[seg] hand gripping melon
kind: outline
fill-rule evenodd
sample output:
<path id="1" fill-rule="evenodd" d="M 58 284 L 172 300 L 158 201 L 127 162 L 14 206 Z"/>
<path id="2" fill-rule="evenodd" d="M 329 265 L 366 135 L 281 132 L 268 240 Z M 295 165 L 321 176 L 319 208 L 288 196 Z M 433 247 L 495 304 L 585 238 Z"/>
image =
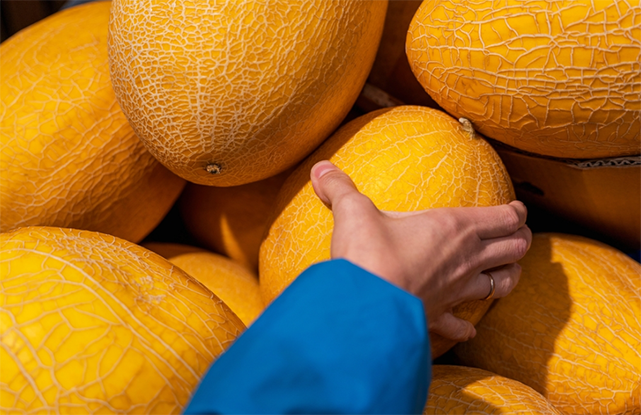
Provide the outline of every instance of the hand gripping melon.
<path id="1" fill-rule="evenodd" d="M 194 183 L 221 186 L 239 185 L 270 177 L 300 161 L 337 127 L 357 98 L 372 65 L 383 28 L 388 1 L 333 0 L 212 0 L 159 2 L 150 0 L 113 0 L 110 27 L 109 51 L 111 75 L 118 100 L 133 127 L 155 157 L 175 173 Z"/>
<path id="2" fill-rule="evenodd" d="M 522 415 L 563 415 L 549 401 L 536 391 L 520 382 L 480 369 L 461 366 L 435 365 L 432 368 L 432 379 L 429 390 L 428 400 L 422 415 L 464 414 L 509 415 L 517 414 Z"/>
<path id="3" fill-rule="evenodd" d="M 425 0 L 414 17 L 408 33 L 406 47 L 412 70 L 425 89 L 441 107 L 454 116 L 468 118 L 477 130 L 487 136 L 517 148 L 538 154 L 566 158 L 598 158 L 641 154 L 641 5 L 640 1 L 602 0 L 532 0 L 493 0 Z"/>
<path id="4" fill-rule="evenodd" d="M 332 213 L 315 195 L 309 176 L 311 167 L 320 160 L 328 159 L 348 174 L 361 192 L 370 197 L 379 209 L 390 211 L 412 211 L 436 207 L 485 206 L 507 203 L 515 198 L 510 179 L 499 157 L 487 142 L 465 129 L 460 123 L 441 111 L 417 106 L 402 106 L 373 112 L 354 120 L 340 129 L 299 166 L 285 182 L 277 198 L 275 218 L 260 249 L 259 272 L 261 291 L 266 304 L 270 302 L 299 274 L 310 265 L 330 258 L 330 246 L 333 223 Z M 490 305 L 491 301 L 476 301 L 462 304 L 455 310 L 457 315 L 476 324 Z M 453 346 L 452 342 L 432 333 L 431 337 L 433 357 L 437 357 Z"/>
<path id="5" fill-rule="evenodd" d="M 519 284 L 508 296 L 497 301 L 477 326 L 477 336 L 468 342 L 459 344 L 453 351 L 464 365 L 478 367 L 525 383 L 549 399 L 556 408 L 567 414 L 641 414 L 641 265 L 622 253 L 604 244 L 582 237 L 559 234 L 535 234 L 530 250 L 520 262 L 522 274 Z"/>
<path id="6" fill-rule="evenodd" d="M 236 315 L 220 300 L 201 284 L 161 257 L 143 248 L 106 234 L 61 228 L 27 227 L 0 236 L 0 413 L 121 413 L 160 414 L 181 413 L 208 367 L 245 328 Z"/>
<path id="7" fill-rule="evenodd" d="M 62 11 L 29 27 L 10 38 L 0 46 L 0 65 L 3 71 L 0 87 L 0 232 L 27 225 L 61 226 L 98 231 L 115 235 L 134 242 L 142 240 L 162 219 L 177 198 L 185 183 L 155 160 L 136 136 L 118 105 L 111 85 L 108 68 L 107 45 L 109 2 L 96 2 Z"/>

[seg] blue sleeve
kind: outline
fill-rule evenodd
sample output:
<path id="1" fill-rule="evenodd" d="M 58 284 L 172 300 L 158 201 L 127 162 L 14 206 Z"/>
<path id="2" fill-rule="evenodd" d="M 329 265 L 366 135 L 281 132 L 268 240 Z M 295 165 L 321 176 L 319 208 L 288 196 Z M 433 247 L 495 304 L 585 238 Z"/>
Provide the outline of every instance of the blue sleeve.
<path id="1" fill-rule="evenodd" d="M 418 298 L 345 260 L 334 260 L 311 266 L 293 282 L 208 370 L 186 410 L 185 414 L 336 413 L 422 413 L 426 400 L 431 374 L 429 340 L 423 306 Z"/>

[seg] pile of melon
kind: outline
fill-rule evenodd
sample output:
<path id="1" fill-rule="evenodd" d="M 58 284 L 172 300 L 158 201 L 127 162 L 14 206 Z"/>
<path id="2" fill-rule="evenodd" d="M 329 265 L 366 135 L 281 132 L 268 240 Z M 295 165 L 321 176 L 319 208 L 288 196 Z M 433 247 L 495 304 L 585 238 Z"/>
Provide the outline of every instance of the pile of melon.
<path id="1" fill-rule="evenodd" d="M 516 199 L 509 173 L 488 138 L 541 156 L 582 159 L 641 155 L 641 5 L 622 1 L 507 1 L 255 0 L 150 1 L 116 0 L 67 8 L 21 31 L 0 45 L 0 357 L 0 413 L 181 413 L 209 366 L 307 266 L 329 259 L 333 214 L 315 195 L 308 174 L 313 164 L 326 158 L 349 174 L 358 188 L 382 210 L 409 211 L 441 207 L 498 205 Z M 558 231 L 542 233 L 535 228 L 534 241 L 521 263 L 522 279 L 511 294 L 501 300 L 463 303 L 453 312 L 476 325 L 478 336 L 458 345 L 431 332 L 432 354 L 437 360 L 424 413 L 641 414 L 641 265 L 620 250 L 640 249 Z M 399 105 L 404 97 L 416 97 L 423 105 Z"/>

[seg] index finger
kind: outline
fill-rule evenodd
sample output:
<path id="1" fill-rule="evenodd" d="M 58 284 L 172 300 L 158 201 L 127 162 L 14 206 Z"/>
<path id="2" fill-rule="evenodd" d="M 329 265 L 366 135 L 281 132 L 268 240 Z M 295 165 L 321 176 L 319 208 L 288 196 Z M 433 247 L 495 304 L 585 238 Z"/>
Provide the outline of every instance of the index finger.
<path id="1" fill-rule="evenodd" d="M 450 209 L 456 216 L 458 221 L 465 226 L 472 226 L 480 239 L 490 239 L 503 237 L 511 235 L 525 225 L 527 214 L 527 209 L 521 201 L 516 200 L 504 205 L 482 207 L 436 208 L 439 209 Z M 433 209 L 407 212 L 384 211 L 382 212 L 389 217 L 396 218 L 425 214 Z"/>
<path id="2" fill-rule="evenodd" d="M 475 210 L 469 212 L 468 219 L 475 221 L 476 232 L 480 239 L 487 239 L 498 238 L 511 235 L 525 225 L 527 217 L 527 209 L 521 201 L 516 200 L 504 205 L 486 207 L 472 208 Z"/>

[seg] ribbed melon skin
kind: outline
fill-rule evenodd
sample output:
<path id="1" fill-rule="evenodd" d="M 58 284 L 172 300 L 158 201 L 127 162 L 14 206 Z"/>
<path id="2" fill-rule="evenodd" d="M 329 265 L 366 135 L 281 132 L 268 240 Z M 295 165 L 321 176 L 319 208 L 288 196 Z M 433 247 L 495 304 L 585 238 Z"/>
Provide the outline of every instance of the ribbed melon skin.
<path id="1" fill-rule="evenodd" d="M 500 158 L 486 141 L 471 136 L 460 123 L 441 111 L 419 106 L 403 106 L 379 110 L 362 116 L 342 127 L 298 167 L 287 179 L 278 195 L 271 227 L 260 248 L 259 265 L 260 288 L 266 305 L 270 302 L 306 268 L 313 263 L 329 259 L 333 220 L 331 212 L 315 195 L 309 176 L 311 168 L 318 161 L 328 159 L 348 174 L 361 192 L 370 197 L 379 209 L 390 211 L 412 211 L 436 207 L 485 206 L 503 204 L 514 199 L 512 184 Z M 477 301 L 462 304 L 455 309 L 457 315 L 476 324 L 492 302 Z M 432 333 L 432 353 L 435 358 L 455 344 Z"/>
<path id="2" fill-rule="evenodd" d="M 108 69 L 107 46 L 109 2 L 98 2 L 64 10 L 25 29 L 0 45 L 0 64 L 2 68 L 2 81 L 0 85 L 0 233 L 22 226 L 37 225 L 68 227 L 105 232 L 136 242 L 142 240 L 162 219 L 179 195 L 186 182 L 162 166 L 145 148 L 132 129 L 117 103 L 111 84 Z"/>
<path id="3" fill-rule="evenodd" d="M 432 377 L 427 402 L 422 415 L 462 414 L 473 415 L 497 415 L 501 414 L 510 415 L 514 414 L 525 415 L 563 415 L 549 401 L 536 391 L 520 382 L 480 369 L 461 366 L 443 365 L 433 365 L 432 370 Z"/>
<path id="4" fill-rule="evenodd" d="M 471 120 L 477 130 L 489 137 L 520 149 L 543 155 L 570 158 L 597 158 L 641 154 L 641 7 L 639 0 L 621 1 L 560 0 L 550 1 L 434 0 L 423 2 L 413 20 L 408 33 L 406 47 L 412 70 L 425 89 L 440 106 L 456 117 L 465 117 Z"/>
<path id="5" fill-rule="evenodd" d="M 481 368 L 525 383 L 549 399 L 556 408 L 567 414 L 641 414 L 641 265 L 617 250 L 599 242 L 578 236 L 559 234 L 535 234 L 530 250 L 520 262 L 522 273 L 519 285 L 506 297 L 498 300 L 477 326 L 477 336 L 468 342 L 457 345 L 453 351 L 463 364 Z"/>
<path id="6" fill-rule="evenodd" d="M 216 0 L 161 2 L 133 0 L 114 0 L 110 25 L 109 53 L 111 74 L 120 105 L 136 131 L 156 158 L 177 174 L 193 183 L 222 186 L 240 185 L 270 177 L 300 161 L 336 128 L 354 103 L 372 65 L 383 28 L 387 1 L 322 0 Z"/>
<path id="7" fill-rule="evenodd" d="M 246 327 L 224 303 L 198 282 L 164 259 L 148 250 L 106 234 L 61 228 L 27 227 L 0 235 L 0 373 L 0 413 L 83 413 L 158 414 L 181 413 L 198 383 L 210 365 Z"/>

